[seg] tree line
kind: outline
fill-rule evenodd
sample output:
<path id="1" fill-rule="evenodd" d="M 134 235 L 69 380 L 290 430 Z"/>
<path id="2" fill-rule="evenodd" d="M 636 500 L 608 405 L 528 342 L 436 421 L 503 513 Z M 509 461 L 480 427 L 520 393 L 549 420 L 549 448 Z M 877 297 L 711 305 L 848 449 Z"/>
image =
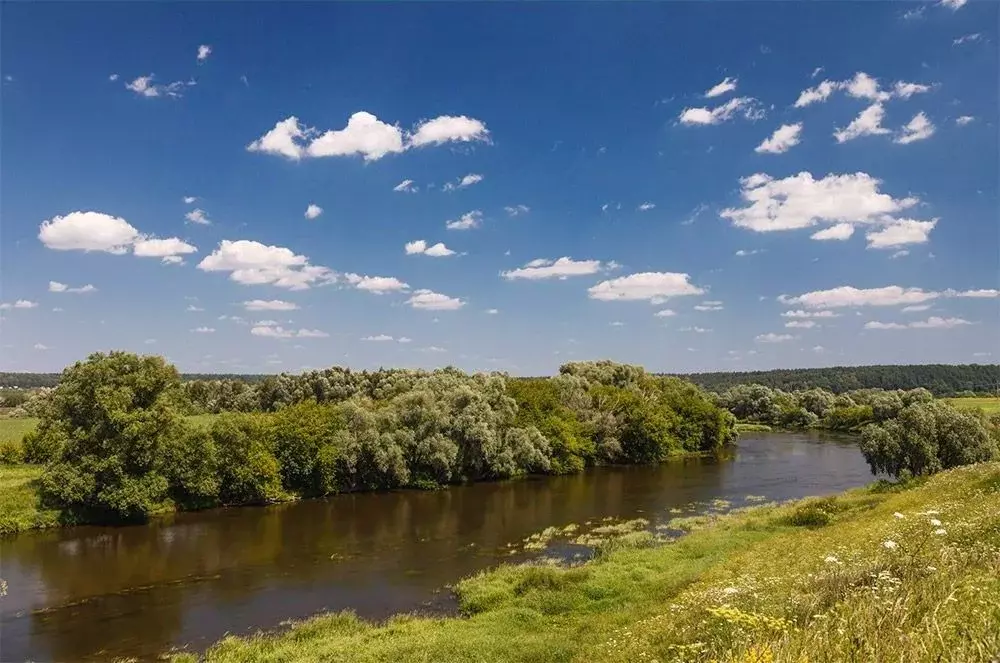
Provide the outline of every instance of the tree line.
<path id="1" fill-rule="evenodd" d="M 887 390 L 924 388 L 937 396 L 974 395 L 1000 395 L 1000 364 L 975 364 L 961 365 L 925 364 L 921 365 L 886 365 L 797 369 L 783 369 L 749 372 L 723 372 L 688 374 L 683 377 L 708 390 L 720 392 L 740 384 L 758 384 L 787 391 L 803 390 L 815 387 L 838 393 L 863 389 L 882 389 Z"/>
<path id="2" fill-rule="evenodd" d="M 180 374 L 161 357 L 100 352 L 64 370 L 57 385 L 37 405 L 41 419 L 37 429 L 23 438 L 23 460 L 47 465 L 40 482 L 42 500 L 78 522 L 140 521 L 160 510 L 274 502 L 295 497 L 403 487 L 431 488 L 460 482 L 501 479 L 532 473 L 567 473 L 604 463 L 655 463 L 675 454 L 717 451 L 735 439 L 735 419 L 693 384 L 675 378 L 650 375 L 640 367 L 601 362 L 568 363 L 552 378 L 512 380 L 501 374 L 467 374 L 451 368 L 433 371 L 393 370 L 359 372 L 337 369 L 270 378 L 254 385 L 237 380 L 182 382 Z M 206 427 L 189 422 L 183 415 L 203 411 L 223 412 Z"/>

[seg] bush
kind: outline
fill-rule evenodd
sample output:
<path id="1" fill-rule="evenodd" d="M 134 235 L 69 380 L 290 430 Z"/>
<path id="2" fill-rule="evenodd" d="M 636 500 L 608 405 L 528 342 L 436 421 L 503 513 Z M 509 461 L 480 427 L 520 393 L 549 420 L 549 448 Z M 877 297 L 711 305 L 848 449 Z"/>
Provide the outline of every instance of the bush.
<path id="1" fill-rule="evenodd" d="M 262 504 L 278 501 L 284 498 L 279 464 L 271 449 L 266 415 L 229 413 L 221 415 L 212 423 L 209 434 L 216 450 L 218 462 L 219 500 L 224 504 Z"/>
<path id="2" fill-rule="evenodd" d="M 178 436 L 164 447 L 164 473 L 170 487 L 170 495 L 177 505 L 185 509 L 200 509 L 215 506 L 219 503 L 220 483 L 218 474 L 219 466 L 218 453 L 213 439 L 208 431 L 200 427 L 186 426 Z"/>
<path id="3" fill-rule="evenodd" d="M 4 440 L 0 442 L 0 464 L 14 465 L 24 462 L 24 452 L 21 443 L 14 440 Z"/>

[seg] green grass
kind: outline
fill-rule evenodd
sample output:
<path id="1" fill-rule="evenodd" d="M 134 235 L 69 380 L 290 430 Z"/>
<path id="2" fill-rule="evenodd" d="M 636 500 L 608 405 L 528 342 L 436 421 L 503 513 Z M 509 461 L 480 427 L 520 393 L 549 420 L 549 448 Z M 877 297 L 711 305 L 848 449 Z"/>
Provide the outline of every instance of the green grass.
<path id="1" fill-rule="evenodd" d="M 318 616 L 277 634 L 225 638 L 205 653 L 204 660 L 218 663 L 271 661 L 406 662 L 664 662 L 831 663 L 838 661 L 985 661 L 1000 653 L 1000 463 L 952 470 L 906 488 L 880 486 L 784 506 L 771 505 L 683 521 L 692 532 L 672 543 L 650 545 L 650 537 L 631 537 L 584 565 L 565 567 L 543 564 L 503 566 L 462 581 L 456 587 L 464 616 L 452 618 L 395 617 L 380 625 L 365 622 L 348 613 Z M 176 661 L 195 661 L 193 654 L 179 654 Z"/>
<path id="2" fill-rule="evenodd" d="M 737 422 L 735 428 L 737 432 L 769 432 L 773 430 L 770 425 L 750 422 Z"/>
<path id="3" fill-rule="evenodd" d="M 20 442 L 25 434 L 35 429 L 39 420 L 36 418 L 4 418 L 0 420 L 0 442 Z"/>
<path id="4" fill-rule="evenodd" d="M 945 399 L 952 405 L 958 407 L 977 408 L 989 413 L 1000 412 L 1000 397 L 976 397 L 974 398 L 955 398 Z"/>
<path id="5" fill-rule="evenodd" d="M 31 529 L 48 527 L 59 525 L 58 512 L 43 509 L 39 506 L 37 493 L 34 483 L 42 474 L 43 467 L 34 465 L 0 465 L 0 535 Z"/>

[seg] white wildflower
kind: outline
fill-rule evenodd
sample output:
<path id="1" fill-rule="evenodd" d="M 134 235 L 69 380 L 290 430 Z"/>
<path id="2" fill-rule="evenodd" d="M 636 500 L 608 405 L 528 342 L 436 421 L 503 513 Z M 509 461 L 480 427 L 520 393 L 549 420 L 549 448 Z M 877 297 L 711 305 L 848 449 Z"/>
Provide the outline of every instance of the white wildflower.
<path id="1" fill-rule="evenodd" d="M 723 595 L 724 594 L 729 595 L 735 594 L 739 592 L 739 589 L 738 589 L 734 587 L 727 587 L 722 590 Z"/>
<path id="2" fill-rule="evenodd" d="M 929 520 L 930 525 L 934 527 L 940 527 L 942 524 L 940 520 L 933 518 Z"/>
<path id="3" fill-rule="evenodd" d="M 933 534 L 935 535 L 942 536 L 947 534 L 946 530 L 943 528 L 939 528 L 935 530 L 934 530 Z"/>
<path id="4" fill-rule="evenodd" d="M 835 556 L 831 555 L 824 557 L 824 562 L 826 563 L 839 564 L 841 563 L 839 559 Z"/>
<path id="5" fill-rule="evenodd" d="M 936 572 L 937 570 L 938 569 L 934 566 L 927 566 L 926 569 L 929 572 Z"/>
<path id="6" fill-rule="evenodd" d="M 899 519 L 903 519 L 905 518 L 904 514 L 903 514 L 899 512 L 896 512 L 892 515 L 896 518 Z"/>
<path id="7" fill-rule="evenodd" d="M 887 540 L 882 543 L 883 547 L 889 550 L 893 550 L 897 549 L 898 545 L 895 541 Z"/>

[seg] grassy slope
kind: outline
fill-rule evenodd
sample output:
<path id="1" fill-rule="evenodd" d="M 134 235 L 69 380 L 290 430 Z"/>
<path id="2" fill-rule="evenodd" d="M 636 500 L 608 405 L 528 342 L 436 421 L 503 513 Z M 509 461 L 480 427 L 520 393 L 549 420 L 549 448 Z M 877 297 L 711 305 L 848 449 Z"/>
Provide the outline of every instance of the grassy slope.
<path id="1" fill-rule="evenodd" d="M 689 521 L 693 533 L 671 544 L 648 547 L 618 546 L 585 565 L 567 569 L 548 566 L 505 566 L 461 582 L 457 588 L 467 618 L 397 617 L 382 625 L 367 624 L 346 613 L 308 619 L 283 634 L 224 639 L 204 656 L 212 662 L 294 661 L 479 662 L 524 661 L 715 661 L 719 662 L 950 661 L 988 660 L 1000 651 L 1000 497 L 1000 463 L 942 473 L 922 485 L 900 492 L 854 491 L 838 498 L 786 506 L 767 506 L 722 517 Z M 818 522 L 831 517 L 829 524 L 812 528 L 790 524 L 794 515 Z"/>

